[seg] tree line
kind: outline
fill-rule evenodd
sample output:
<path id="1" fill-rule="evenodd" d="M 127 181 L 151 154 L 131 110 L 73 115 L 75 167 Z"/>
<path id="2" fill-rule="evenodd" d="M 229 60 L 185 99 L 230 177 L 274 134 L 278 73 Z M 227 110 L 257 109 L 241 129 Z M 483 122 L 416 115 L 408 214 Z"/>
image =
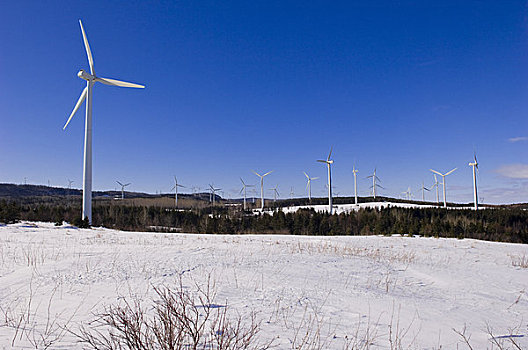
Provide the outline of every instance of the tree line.
<path id="1" fill-rule="evenodd" d="M 303 235 L 416 235 L 440 237 L 469 238 L 494 241 L 528 243 L 528 212 L 521 208 L 498 208 L 475 211 L 466 209 L 420 208 L 405 208 L 391 207 L 379 209 L 366 209 L 338 214 L 318 213 L 311 209 L 303 209 L 286 215 L 283 211 L 253 215 L 239 209 L 218 206 L 184 211 L 156 206 L 137 206 L 113 204 L 114 205 L 96 205 L 93 209 L 93 225 L 123 230 L 136 231 L 179 232 L 217 234 L 280 234 Z M 58 225 L 65 221 L 80 227 L 87 227 L 87 222 L 79 218 L 80 206 L 75 204 L 23 204 L 15 201 L 1 200 L 0 205 L 0 222 L 13 223 L 21 220 L 54 222 Z"/>

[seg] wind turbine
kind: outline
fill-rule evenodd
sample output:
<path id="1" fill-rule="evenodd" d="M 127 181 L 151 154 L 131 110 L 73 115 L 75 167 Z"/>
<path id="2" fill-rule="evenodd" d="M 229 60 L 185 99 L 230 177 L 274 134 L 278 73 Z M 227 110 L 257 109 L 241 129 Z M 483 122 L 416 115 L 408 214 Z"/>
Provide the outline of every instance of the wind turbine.
<path id="1" fill-rule="evenodd" d="M 439 172 L 432 169 L 429 170 L 441 176 L 442 176 L 443 182 L 442 181 L 443 188 L 444 206 L 444 208 L 447 208 L 446 193 L 446 181 L 445 177 L 449 175 L 454 172 L 458 168 L 455 168 L 450 171 L 444 174 L 442 174 Z"/>
<path id="2" fill-rule="evenodd" d="M 215 203 L 216 191 L 220 191 L 222 189 L 218 188 L 215 188 L 214 185 L 210 184 L 209 186 L 212 197 L 212 202 L 214 207 Z"/>
<path id="3" fill-rule="evenodd" d="M 424 182 L 422 182 L 422 185 L 420 189 L 422 192 L 422 202 L 425 202 L 425 191 L 430 191 L 430 189 L 426 188 L 424 184 Z"/>
<path id="4" fill-rule="evenodd" d="M 107 78 L 97 77 L 95 73 L 93 59 L 89 44 L 81 20 L 79 20 L 81 30 L 90 68 L 90 74 L 82 69 L 77 74 L 79 78 L 86 80 L 87 84 L 86 88 L 82 92 L 78 100 L 63 129 L 65 129 L 86 98 L 85 128 L 84 151 L 83 186 L 83 196 L 82 219 L 88 218 L 89 223 L 92 224 L 92 107 L 93 85 L 97 82 L 113 86 L 137 88 L 144 88 L 143 85 L 136 84 Z"/>
<path id="5" fill-rule="evenodd" d="M 294 194 L 294 190 L 293 185 L 290 190 L 290 199 L 293 200 Z"/>
<path id="6" fill-rule="evenodd" d="M 331 166 L 335 160 L 331 160 L 332 148 L 331 148 L 330 152 L 326 160 L 317 160 L 317 162 L 325 163 L 327 165 L 328 173 L 328 187 L 329 207 L 329 213 L 331 216 L 333 211 L 332 200 L 332 195 L 331 174 Z"/>
<path id="7" fill-rule="evenodd" d="M 407 198 L 410 202 L 411 198 L 411 194 L 412 196 L 411 189 L 409 186 L 407 190 L 407 191 L 401 193 L 405 195 L 406 195 Z"/>
<path id="8" fill-rule="evenodd" d="M 306 172 L 303 172 L 304 174 L 307 178 L 307 184 L 306 188 L 308 189 L 308 195 L 310 204 L 311 202 L 311 181 L 314 180 L 319 179 L 319 177 L 315 177 L 311 178 Z"/>
<path id="9" fill-rule="evenodd" d="M 242 181 L 243 186 L 241 190 L 240 191 L 241 195 L 243 191 L 244 198 L 243 207 L 245 212 L 247 210 L 246 197 L 246 188 L 249 187 L 254 187 L 254 185 L 249 185 L 244 182 L 242 178 L 240 178 L 241 183 Z"/>
<path id="10" fill-rule="evenodd" d="M 276 202 L 277 198 L 277 196 L 281 196 L 280 195 L 278 191 L 278 185 L 277 185 L 273 188 L 272 188 L 268 190 L 274 191 L 274 202 Z"/>
<path id="11" fill-rule="evenodd" d="M 474 198 L 474 209 L 477 210 L 478 210 L 478 205 L 477 186 L 477 182 L 476 173 L 478 170 L 478 162 L 476 157 L 476 153 L 474 153 L 474 162 L 470 162 L 468 165 L 472 167 L 473 173 L 473 178 Z"/>
<path id="12" fill-rule="evenodd" d="M 371 187 L 372 189 L 373 197 L 375 200 L 376 196 L 376 188 L 379 187 L 383 189 L 383 188 L 381 185 L 377 184 L 377 181 L 381 182 L 381 180 L 377 177 L 376 173 L 377 169 L 375 167 L 373 174 L 366 177 L 368 178 L 372 178 L 373 184 Z"/>
<path id="13" fill-rule="evenodd" d="M 178 181 L 175 175 L 174 177 L 175 185 L 171 188 L 171 192 L 173 189 L 175 192 L 175 207 L 179 206 L 178 205 L 178 187 L 179 187 L 185 188 L 186 187 L 178 183 Z"/>
<path id="14" fill-rule="evenodd" d="M 68 178 L 68 189 L 71 190 L 71 187 L 74 182 L 73 180 L 69 180 Z"/>
<path id="15" fill-rule="evenodd" d="M 433 174 L 434 178 L 434 182 L 432 187 L 431 189 L 435 188 L 436 186 L 436 199 L 437 205 L 439 202 L 439 182 L 438 182 L 436 174 Z"/>
<path id="16" fill-rule="evenodd" d="M 263 181 L 264 177 L 268 175 L 273 172 L 273 170 L 261 175 L 254 171 L 252 172 L 259 177 L 260 177 L 261 196 L 261 210 L 265 209 L 264 208 L 264 204 L 263 187 Z"/>
<path id="17" fill-rule="evenodd" d="M 356 206 L 358 204 L 357 189 L 357 176 L 358 170 L 354 168 L 356 167 L 354 165 L 352 172 L 353 172 L 354 180 L 354 190 L 355 202 Z"/>
<path id="18" fill-rule="evenodd" d="M 118 181 L 115 181 L 121 186 L 122 198 L 120 199 L 124 199 L 124 189 L 125 187 L 130 185 L 131 183 L 124 184 Z"/>

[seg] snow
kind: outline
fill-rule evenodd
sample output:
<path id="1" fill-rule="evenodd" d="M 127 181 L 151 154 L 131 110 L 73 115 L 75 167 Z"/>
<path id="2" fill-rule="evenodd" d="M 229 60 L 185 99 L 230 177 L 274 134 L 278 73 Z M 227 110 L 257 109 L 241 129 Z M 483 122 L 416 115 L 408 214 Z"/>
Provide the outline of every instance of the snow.
<path id="1" fill-rule="evenodd" d="M 373 348 L 390 349 L 390 324 L 394 334 L 398 326 L 403 348 L 420 349 L 465 349 L 464 341 L 453 329 L 465 333 L 474 349 L 492 348 L 487 328 L 491 328 L 497 339 L 513 334 L 521 348 L 528 348 L 528 269 L 511 263 L 528 255 L 528 246 L 466 239 L 460 240 L 393 236 L 317 237 L 306 236 L 161 234 L 119 231 L 101 228 L 79 229 L 69 226 L 56 227 L 49 223 L 22 223 L 0 227 L 0 348 L 23 347 L 34 347 L 31 343 L 44 333 L 49 319 L 74 328 L 80 323 L 93 319 L 93 313 L 124 298 L 134 296 L 147 300 L 155 295 L 151 286 L 174 285 L 181 275 L 187 288 L 205 283 L 209 275 L 214 282 L 217 293 L 215 302 L 243 315 L 256 311 L 261 323 L 260 339 L 273 339 L 277 349 L 289 349 L 295 333 L 319 333 L 323 349 L 342 349 L 346 337 L 374 334 Z M 15 334 L 17 328 L 4 325 L 6 317 L 15 317 L 21 313 L 31 314 L 30 321 L 24 324 L 25 331 Z M 83 348 L 73 335 L 67 333 L 50 348 L 75 349 Z"/>
<path id="2" fill-rule="evenodd" d="M 361 209 L 378 209 L 390 207 L 411 208 L 433 208 L 438 206 L 431 205 L 406 203 L 402 202 L 366 202 L 368 203 L 348 204 L 334 204 L 333 206 L 335 214 L 348 213 L 353 211 L 357 211 Z M 285 213 L 293 213 L 301 209 L 312 209 L 318 212 L 328 212 L 328 203 L 324 205 L 308 205 L 298 206 L 284 207 L 277 209 L 282 211 Z M 273 210 L 271 209 L 267 210 L 265 207 L 264 212 L 273 215 Z M 261 209 L 253 209 L 254 214 L 261 213 Z"/>

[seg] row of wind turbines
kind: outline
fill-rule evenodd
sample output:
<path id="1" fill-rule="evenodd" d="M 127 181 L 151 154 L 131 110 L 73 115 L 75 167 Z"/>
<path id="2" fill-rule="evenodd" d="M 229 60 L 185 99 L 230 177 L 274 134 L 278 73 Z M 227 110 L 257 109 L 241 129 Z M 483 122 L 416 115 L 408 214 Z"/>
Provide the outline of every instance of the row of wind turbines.
<path id="1" fill-rule="evenodd" d="M 112 86 L 134 88 L 146 88 L 143 85 L 97 76 L 94 69 L 94 61 L 88 40 L 81 19 L 79 23 L 90 70 L 90 74 L 82 69 L 77 74 L 78 77 L 86 81 L 86 86 L 83 90 L 63 128 L 66 129 L 73 117 L 80 108 L 82 104 L 86 101 L 85 110 L 85 124 L 83 164 L 83 181 L 82 218 L 87 219 L 91 225 L 92 221 L 92 104 L 93 88 L 96 82 Z M 332 195 L 332 184 L 331 167 L 334 162 L 331 158 L 332 152 L 332 148 L 326 159 L 316 161 L 326 165 L 328 174 L 328 205 L 329 213 L 333 214 Z M 473 179 L 475 202 L 475 209 L 478 209 L 477 197 L 476 170 L 478 170 L 478 163 L 475 155 L 474 162 L 468 164 L 473 167 Z M 272 171 L 262 174 L 252 171 L 260 178 L 261 198 L 261 210 L 264 210 L 264 177 L 268 176 Z M 446 194 L 446 186 L 445 177 L 456 170 L 456 168 L 444 174 L 431 169 L 432 172 L 441 176 L 444 196 L 444 207 L 447 207 Z M 372 192 L 375 199 L 376 196 L 376 188 L 384 188 L 377 182 L 380 182 L 375 169 L 373 174 L 367 177 L 372 179 Z M 358 170 L 354 166 L 353 171 L 354 178 L 355 204 L 357 204 L 357 176 Z M 308 174 L 304 173 L 308 180 L 307 185 L 309 199 L 311 200 L 311 181 L 318 179 L 315 177 L 311 178 Z M 171 189 L 175 191 L 175 200 L 177 206 L 178 188 L 184 187 L 175 179 L 175 186 Z M 209 185 L 211 196 L 214 204 L 216 193 L 220 189 L 213 186 Z M 243 185 L 242 191 L 244 194 L 244 209 L 247 209 L 246 198 L 246 188 L 252 186 L 245 184 L 241 178 Z M 118 182 L 121 187 L 122 197 L 124 199 L 124 188 L 131 183 L 125 184 Z M 275 201 L 278 194 L 278 187 L 273 188 Z M 425 191 L 425 186 L 422 185 L 422 191 Z M 438 186 L 437 181 L 434 185 Z M 71 187 L 71 181 L 68 186 Z"/>

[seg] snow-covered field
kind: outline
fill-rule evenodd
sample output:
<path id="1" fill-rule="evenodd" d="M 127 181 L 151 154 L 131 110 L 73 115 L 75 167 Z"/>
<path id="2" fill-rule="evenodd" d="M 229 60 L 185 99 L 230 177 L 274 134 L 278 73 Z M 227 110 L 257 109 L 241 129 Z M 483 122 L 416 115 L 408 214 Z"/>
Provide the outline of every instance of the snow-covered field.
<path id="1" fill-rule="evenodd" d="M 64 324 L 74 330 L 81 321 L 86 322 L 105 306 L 133 297 L 148 300 L 154 296 L 153 286 L 176 285 L 181 275 L 186 289 L 205 284 L 209 275 L 214 283 L 217 305 L 228 305 L 229 310 L 244 316 L 255 310 L 261 323 L 260 340 L 273 339 L 276 349 L 291 349 L 293 340 L 305 334 L 317 339 L 320 349 L 343 349 L 346 339 L 369 337 L 373 348 L 391 349 L 390 340 L 400 340 L 403 349 L 468 349 L 458 331 L 465 334 L 474 349 L 492 348 L 489 332 L 509 348 L 513 348 L 507 336 L 512 335 L 522 349 L 528 349 L 528 268 L 519 266 L 528 263 L 528 246 L 468 240 L 397 237 L 320 237 L 257 235 L 242 236 L 134 233 L 102 229 L 87 230 L 44 223 L 0 226 L 0 348 L 23 347 L 32 348 L 44 337 L 51 339 Z M 64 333 L 49 348 L 73 349 L 82 347 L 70 333 Z"/>

